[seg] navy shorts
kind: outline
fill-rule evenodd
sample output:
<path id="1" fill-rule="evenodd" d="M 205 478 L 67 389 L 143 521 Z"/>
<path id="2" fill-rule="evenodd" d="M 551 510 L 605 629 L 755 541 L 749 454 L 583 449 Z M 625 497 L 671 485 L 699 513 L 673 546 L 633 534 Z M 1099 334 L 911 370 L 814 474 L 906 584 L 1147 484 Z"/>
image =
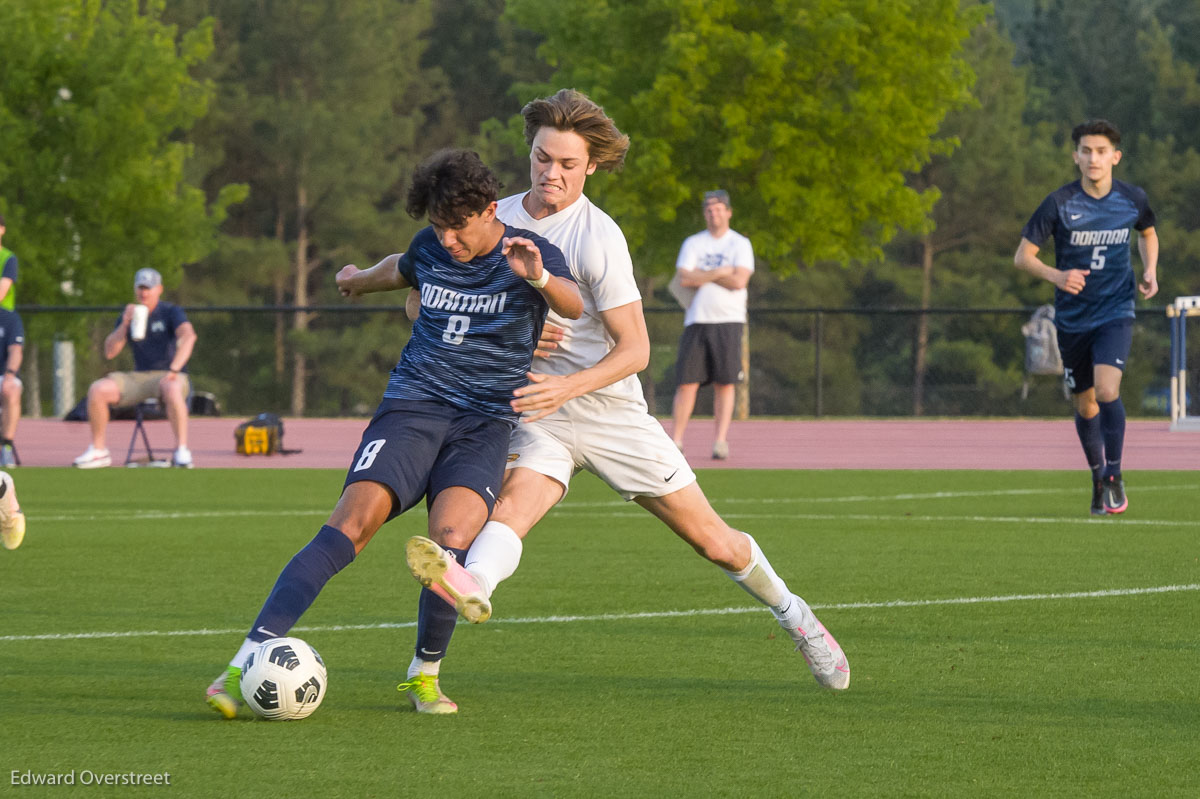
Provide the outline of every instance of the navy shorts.
<path id="1" fill-rule="evenodd" d="M 453 486 L 463 486 L 477 493 L 486 503 L 490 515 L 503 479 L 513 423 L 437 402 L 402 400 L 385 398 L 365 431 L 347 475 L 344 487 L 358 481 L 374 481 L 390 488 L 396 499 L 389 517 L 393 518 L 414 506 L 425 496 L 429 505 L 443 489 Z"/>
<path id="2" fill-rule="evenodd" d="M 715 324 L 698 323 L 686 326 L 681 337 L 677 361 L 677 384 L 737 384 L 744 379 L 741 351 L 743 323 L 723 323 Z"/>
<path id="3" fill-rule="evenodd" d="M 1095 387 L 1093 367 L 1097 365 L 1109 365 L 1124 371 L 1132 344 L 1133 318 L 1124 318 L 1109 322 L 1088 331 L 1073 333 L 1061 330 L 1057 332 L 1059 348 L 1064 367 L 1064 379 L 1073 393 L 1078 394 Z"/>

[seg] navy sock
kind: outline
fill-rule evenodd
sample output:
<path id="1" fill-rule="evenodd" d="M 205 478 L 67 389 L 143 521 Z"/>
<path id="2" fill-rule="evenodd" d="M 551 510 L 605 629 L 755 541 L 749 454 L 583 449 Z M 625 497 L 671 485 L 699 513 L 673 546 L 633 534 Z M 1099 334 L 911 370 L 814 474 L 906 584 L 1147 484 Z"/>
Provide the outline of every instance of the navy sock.
<path id="1" fill-rule="evenodd" d="M 1100 427 L 1104 442 L 1105 458 L 1104 477 L 1114 477 L 1119 478 L 1121 474 L 1121 463 L 1126 423 L 1126 413 L 1120 397 L 1112 401 L 1099 403 L 1100 413 L 1099 412 Z"/>
<path id="2" fill-rule="evenodd" d="M 263 641 L 273 637 L 285 636 L 313 602 L 328 580 L 355 559 L 354 544 L 341 531 L 325 524 L 312 540 L 290 560 L 283 570 L 254 623 L 248 637 L 253 641 Z"/>
<path id="3" fill-rule="evenodd" d="M 457 610 L 429 589 L 423 589 L 420 593 L 415 654 L 418 659 L 428 661 L 439 661 L 444 657 L 454 631 L 458 615 Z M 458 549 L 446 547 L 447 551 L 453 553 L 460 563 L 465 560 L 467 549 Z"/>
<path id="4" fill-rule="evenodd" d="M 1104 441 L 1101 432 L 1101 423 L 1100 414 L 1086 420 L 1076 411 L 1075 420 L 1076 430 L 1084 451 L 1094 482 L 1102 480 Z"/>

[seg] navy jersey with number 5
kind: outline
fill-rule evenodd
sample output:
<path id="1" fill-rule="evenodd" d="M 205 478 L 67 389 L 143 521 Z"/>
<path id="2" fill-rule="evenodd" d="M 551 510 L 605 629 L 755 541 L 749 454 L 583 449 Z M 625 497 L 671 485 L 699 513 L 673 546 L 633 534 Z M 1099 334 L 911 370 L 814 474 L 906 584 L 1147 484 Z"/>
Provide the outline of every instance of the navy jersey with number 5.
<path id="1" fill-rule="evenodd" d="M 502 240 L 491 252 L 465 263 L 454 260 L 440 243 L 431 226 L 418 233 L 398 263 L 399 272 L 421 297 L 420 315 L 383 394 L 385 398 L 441 401 L 460 408 L 515 422 L 518 416 L 510 406 L 514 390 L 526 384 L 535 346 L 549 306 L 541 293 L 512 271 L 502 251 Z M 551 274 L 574 282 L 560 249 L 534 233 L 505 225 L 505 236 L 530 238 L 540 249 L 543 265 Z"/>
<path id="2" fill-rule="evenodd" d="M 1023 237 L 1039 247 L 1053 234 L 1057 268 L 1064 271 L 1073 269 L 1090 270 L 1083 290 L 1076 296 L 1055 288 L 1055 323 L 1058 329 L 1069 332 L 1084 332 L 1121 318 L 1133 318 L 1137 282 L 1131 265 L 1130 228 L 1140 231 L 1155 226 L 1155 217 L 1142 188 L 1113 179 L 1111 192 L 1099 200 L 1084 192 L 1081 181 L 1077 180 L 1048 195 L 1022 230 Z"/>

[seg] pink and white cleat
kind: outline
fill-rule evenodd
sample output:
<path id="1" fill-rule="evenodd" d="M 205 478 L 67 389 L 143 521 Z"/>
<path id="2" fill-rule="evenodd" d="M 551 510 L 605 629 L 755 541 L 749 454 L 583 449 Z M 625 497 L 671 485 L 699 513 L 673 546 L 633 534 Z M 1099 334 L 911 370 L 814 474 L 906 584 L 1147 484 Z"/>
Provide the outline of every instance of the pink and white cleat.
<path id="1" fill-rule="evenodd" d="M 406 544 L 406 560 L 415 579 L 456 609 L 460 615 L 470 623 L 482 623 L 489 619 L 491 614 L 490 602 L 474 577 L 461 566 L 452 554 L 430 539 L 423 536 L 413 536 Z"/>
<path id="2" fill-rule="evenodd" d="M 804 600 L 793 594 L 793 602 L 783 617 L 778 619 L 779 623 L 789 634 L 797 645 L 796 649 L 801 652 L 812 674 L 821 686 L 834 690 L 846 690 L 850 682 L 850 670 L 846 656 L 838 643 L 820 622 Z"/>
<path id="3" fill-rule="evenodd" d="M 803 630 L 797 629 L 803 639 L 798 641 L 797 648 L 802 654 L 816 680 L 824 687 L 834 690 L 846 690 L 850 682 L 850 670 L 846 656 L 840 646 L 818 620 L 816 632 L 806 635 Z"/>

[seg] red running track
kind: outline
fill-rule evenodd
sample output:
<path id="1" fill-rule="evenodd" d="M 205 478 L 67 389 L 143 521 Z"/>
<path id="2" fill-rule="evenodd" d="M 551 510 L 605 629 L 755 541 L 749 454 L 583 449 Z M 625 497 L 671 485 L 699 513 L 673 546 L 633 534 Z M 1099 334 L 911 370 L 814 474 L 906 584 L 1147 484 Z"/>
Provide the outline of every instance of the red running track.
<path id="1" fill-rule="evenodd" d="M 1023 469 L 1064 470 L 1086 468 L 1071 419 L 1055 420 L 856 420 L 788 421 L 756 420 L 733 423 L 729 438 L 731 453 L 727 461 L 711 460 L 712 421 L 705 419 L 693 420 L 685 438 L 685 452 L 694 467 L 820 469 Z M 277 467 L 345 469 L 359 441 L 366 419 L 285 419 L 284 446 L 302 450 L 299 454 L 249 457 L 235 454 L 233 430 L 243 418 L 192 418 L 188 431 L 197 468 Z M 1168 421 L 1129 421 L 1122 465 L 1128 470 L 1200 470 L 1200 432 L 1170 432 Z M 22 419 L 16 441 L 23 466 L 67 466 L 86 448 L 89 438 L 87 424 L 49 419 Z M 134 423 L 115 420 L 108 430 L 108 443 L 116 464 L 124 462 Z M 152 445 L 168 457 L 174 443 L 166 420 L 146 423 Z"/>

